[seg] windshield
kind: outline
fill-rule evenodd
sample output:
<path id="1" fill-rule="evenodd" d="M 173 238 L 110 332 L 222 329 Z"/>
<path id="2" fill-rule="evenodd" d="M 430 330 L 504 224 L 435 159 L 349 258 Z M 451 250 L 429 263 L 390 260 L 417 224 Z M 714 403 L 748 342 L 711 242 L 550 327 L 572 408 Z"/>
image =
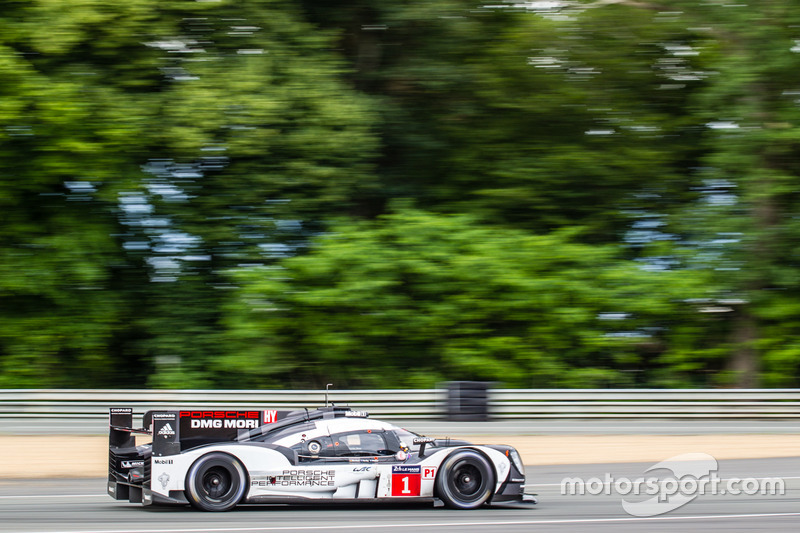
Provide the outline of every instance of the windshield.
<path id="1" fill-rule="evenodd" d="M 416 433 L 410 431 L 403 428 L 395 428 L 395 433 L 402 445 L 408 448 L 415 450 L 419 448 L 419 445 L 414 445 L 414 438 L 421 436 Z"/>

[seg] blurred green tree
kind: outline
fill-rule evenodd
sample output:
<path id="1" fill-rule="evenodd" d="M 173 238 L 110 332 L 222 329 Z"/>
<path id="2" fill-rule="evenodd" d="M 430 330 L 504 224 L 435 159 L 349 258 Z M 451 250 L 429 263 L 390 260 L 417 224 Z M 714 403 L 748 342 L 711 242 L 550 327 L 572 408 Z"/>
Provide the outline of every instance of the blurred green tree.
<path id="1" fill-rule="evenodd" d="M 712 71 L 708 85 L 693 98 L 691 112 L 706 126 L 703 165 L 693 173 L 701 183 L 699 198 L 684 214 L 684 226 L 697 244 L 696 261 L 706 260 L 714 266 L 728 334 L 721 347 L 729 353 L 728 363 L 716 380 L 723 385 L 747 386 L 800 386 L 800 352 L 797 341 L 797 326 L 800 322 L 800 308 L 795 303 L 800 297 L 800 263 L 795 243 L 800 237 L 800 156 L 797 139 L 800 132 L 800 33 L 800 7 L 794 4 L 759 0 L 729 9 L 717 3 L 699 4 L 685 3 L 692 20 L 702 21 L 703 52 Z"/>
<path id="2" fill-rule="evenodd" d="M 800 382 L 800 354 L 796 340 L 798 285 L 800 270 L 794 243 L 797 239 L 800 186 L 797 144 L 800 49 L 797 32 L 800 10 L 795 4 L 762 0 L 738 4 L 685 1 L 672 2 L 668 10 L 656 2 L 586 2 L 573 6 L 584 25 L 585 18 L 629 20 L 636 17 L 650 17 L 653 24 L 665 21 L 687 30 L 662 44 L 673 56 L 657 64 L 674 89 L 685 95 L 681 106 L 675 109 L 697 147 L 690 158 L 680 161 L 680 178 L 686 192 L 657 220 L 665 224 L 658 233 L 668 241 L 646 243 L 638 248 L 648 254 L 712 270 L 711 299 L 697 301 L 698 312 L 685 327 L 713 323 L 715 351 L 723 355 L 724 364 L 709 377 L 709 384 L 717 386 L 797 386 Z M 681 366 L 679 358 L 671 360 L 670 366 Z"/>
<path id="3" fill-rule="evenodd" d="M 0 23 L 0 386 L 152 386 L 177 387 L 304 386 L 330 381 L 355 386 L 428 386 L 440 379 L 491 379 L 517 386 L 797 386 L 800 381 L 798 235 L 798 77 L 800 6 L 767 0 L 738 4 L 676 0 L 668 8 L 644 1 L 502 2 L 486 7 L 463 0 L 302 2 L 252 1 L 197 2 L 134 0 L 115 6 L 96 0 L 34 0 L 5 6 Z"/>
<path id="4" fill-rule="evenodd" d="M 417 206 L 440 212 L 472 212 L 486 221 L 540 232 L 579 225 L 587 242 L 618 242 L 636 210 L 651 209 L 662 191 L 665 205 L 686 192 L 681 173 L 697 151 L 697 130 L 687 126 L 686 101 L 703 80 L 698 78 L 675 82 L 669 75 L 687 74 L 688 69 L 669 71 L 676 56 L 670 45 L 692 35 L 685 25 L 640 9 L 598 9 L 568 17 L 546 10 L 522 9 L 523 4 L 496 2 L 486 8 L 466 0 L 392 2 L 303 0 L 310 18 L 327 27 L 338 28 L 343 49 L 355 69 L 351 76 L 357 87 L 382 99 L 380 128 L 385 143 L 379 168 L 384 201 L 395 197 L 414 198 Z M 379 212 L 384 204 L 377 200 L 375 210 Z"/>
<path id="5" fill-rule="evenodd" d="M 142 359 L 135 353 L 116 351 L 120 329 L 125 329 L 132 307 L 126 283 L 140 284 L 143 280 L 121 246 L 121 232 L 117 214 L 117 192 L 137 185 L 139 161 L 130 154 L 145 152 L 155 108 L 151 93 L 160 89 L 158 78 L 146 73 L 156 68 L 158 57 L 140 43 L 145 27 L 158 32 L 159 16 L 149 2 L 133 1 L 112 10 L 101 2 L 40 1 L 8 4 L 0 15 L 0 207 L 0 323 L 0 386 L 117 386 L 143 378 Z"/>
<path id="6" fill-rule="evenodd" d="M 332 51 L 332 37 L 305 24 L 292 7 L 282 2 L 231 2 L 186 6 L 174 33 L 149 44 L 163 54 L 161 70 L 169 80 L 169 90 L 162 93 L 158 130 L 159 148 L 148 157 L 145 200 L 154 210 L 143 220 L 166 219 L 169 227 L 159 231 L 145 230 L 152 278 L 163 286 L 149 288 L 154 312 L 142 320 L 150 336 L 140 345 L 156 356 L 157 366 L 150 385 L 239 387 L 239 378 L 212 370 L 227 351 L 227 341 L 219 326 L 231 284 L 224 272 L 239 265 L 267 264 L 301 252 L 308 237 L 324 228 L 326 219 L 357 212 L 360 198 L 377 186 L 370 166 L 377 147 L 370 101 L 343 83 L 345 65 Z"/>
<path id="7" fill-rule="evenodd" d="M 229 312 L 230 353 L 214 363 L 218 371 L 251 372 L 249 380 L 294 385 L 335 381 L 339 386 L 368 387 L 427 387 L 445 379 L 482 379 L 517 387 L 598 387 L 643 385 L 666 369 L 661 365 L 667 352 L 689 353 L 700 366 L 707 365 L 701 337 L 680 325 L 695 309 L 685 301 L 704 292 L 706 270 L 649 272 L 619 256 L 619 247 L 574 243 L 575 229 L 537 236 L 518 230 L 489 226 L 466 216 L 449 216 L 402 209 L 372 222 L 344 222 L 314 241 L 313 252 L 283 261 L 280 266 L 237 269 L 237 300 Z"/>
<path id="8" fill-rule="evenodd" d="M 300 246 L 327 215 L 348 213 L 360 193 L 370 188 L 369 160 L 376 143 L 367 102 L 339 80 L 344 66 L 330 51 L 330 37 L 307 26 L 291 7 L 278 2 L 227 2 L 207 3 L 137 0 L 118 6 L 98 1 L 41 0 L 10 5 L 0 16 L 0 123 L 2 228 L 0 249 L 2 336 L 0 340 L 0 386 L 218 386 L 206 363 L 225 351 L 225 339 L 218 334 L 221 309 L 229 291 L 221 271 L 241 263 L 268 263 Z"/>

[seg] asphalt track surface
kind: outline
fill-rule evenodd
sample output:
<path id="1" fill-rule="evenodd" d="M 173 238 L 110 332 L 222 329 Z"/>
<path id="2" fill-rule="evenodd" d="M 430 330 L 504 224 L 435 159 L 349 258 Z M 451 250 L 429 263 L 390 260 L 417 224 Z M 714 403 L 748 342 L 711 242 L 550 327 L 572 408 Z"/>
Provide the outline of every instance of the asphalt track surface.
<path id="1" fill-rule="evenodd" d="M 461 435 L 567 435 L 608 434 L 627 435 L 631 434 L 670 435 L 723 434 L 800 434 L 800 418 L 788 419 L 743 419 L 739 418 L 721 419 L 659 419 L 639 418 L 617 419 L 548 419 L 494 420 L 487 422 L 455 422 L 443 420 L 409 419 L 393 419 L 377 417 L 402 427 L 406 427 L 418 433 L 456 436 Z M 34 418 L 5 418 L 0 418 L 0 434 L 67 434 L 106 435 L 108 431 L 108 417 L 92 419 Z"/>
<path id="2" fill-rule="evenodd" d="M 143 507 L 113 500 L 105 494 L 104 479 L 84 480 L 0 481 L 0 532 L 39 533 L 223 533 L 381 531 L 450 532 L 617 532 L 761 531 L 796 533 L 800 527 L 800 457 L 794 458 L 720 461 L 718 473 L 724 482 L 733 478 L 781 478 L 785 485 L 784 495 L 760 495 L 702 494 L 683 506 L 666 514 L 642 518 L 629 515 L 622 508 L 620 494 L 583 495 L 561 495 L 561 482 L 565 477 L 602 478 L 607 474 L 633 479 L 642 476 L 652 464 L 565 465 L 528 468 L 528 491 L 538 493 L 540 501 L 536 506 L 486 508 L 470 511 L 458 511 L 424 505 L 360 506 L 243 506 L 229 513 L 203 513 L 184 507 Z"/>

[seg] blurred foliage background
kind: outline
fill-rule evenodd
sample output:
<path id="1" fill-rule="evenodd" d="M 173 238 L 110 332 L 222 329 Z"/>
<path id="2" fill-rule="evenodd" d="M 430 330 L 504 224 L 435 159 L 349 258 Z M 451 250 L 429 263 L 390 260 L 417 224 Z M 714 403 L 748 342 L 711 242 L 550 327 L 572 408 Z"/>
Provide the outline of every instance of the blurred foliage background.
<path id="1" fill-rule="evenodd" d="M 119 4 L 96 0 L 34 0 L 4 3 L 0 30 L 0 387 L 306 388 L 333 382 L 339 387 L 429 387 L 444 379 L 492 380 L 513 387 L 800 387 L 800 131 L 800 6 L 785 1 L 639 0 L 492 2 L 490 6 L 467 0 L 257 0 L 132 0 Z"/>

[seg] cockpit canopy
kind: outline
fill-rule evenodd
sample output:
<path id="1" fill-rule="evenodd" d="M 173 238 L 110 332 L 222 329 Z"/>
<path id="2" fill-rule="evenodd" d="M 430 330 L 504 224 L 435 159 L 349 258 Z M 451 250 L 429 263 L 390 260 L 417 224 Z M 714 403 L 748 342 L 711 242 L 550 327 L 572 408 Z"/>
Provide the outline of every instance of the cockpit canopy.
<path id="1" fill-rule="evenodd" d="M 415 434 L 386 422 L 369 419 L 367 413 L 337 407 L 295 412 L 275 424 L 263 426 L 257 430 L 251 431 L 246 440 L 285 447 L 294 451 L 301 461 L 306 460 L 357 458 L 376 460 L 395 458 L 399 454 L 408 453 L 414 446 Z"/>

